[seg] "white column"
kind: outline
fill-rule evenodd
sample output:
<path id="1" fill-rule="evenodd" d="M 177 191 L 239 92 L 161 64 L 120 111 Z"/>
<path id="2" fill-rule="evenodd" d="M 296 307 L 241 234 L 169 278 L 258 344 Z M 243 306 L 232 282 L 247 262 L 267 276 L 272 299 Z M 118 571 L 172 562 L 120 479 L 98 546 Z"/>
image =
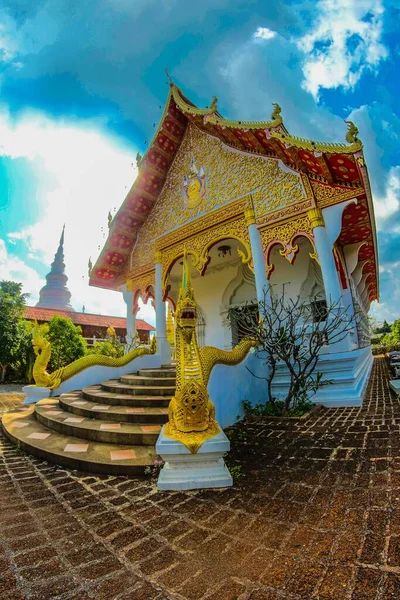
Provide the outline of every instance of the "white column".
<path id="1" fill-rule="evenodd" d="M 162 289 L 162 271 L 161 252 L 157 251 L 155 255 L 155 291 L 156 329 L 157 351 L 161 358 L 161 364 L 170 364 L 171 360 L 171 350 L 166 335 L 166 304 L 163 300 Z"/>
<path id="2" fill-rule="evenodd" d="M 308 214 L 315 241 L 315 245 L 321 267 L 322 277 L 323 277 L 326 299 L 328 308 L 333 304 L 342 306 L 346 310 L 346 305 L 341 288 L 333 254 L 333 246 L 328 235 L 321 210 L 317 208 L 309 210 Z M 354 336 L 350 336 L 350 331 L 341 341 L 330 345 L 331 351 L 336 352 L 341 352 L 354 349 Z M 352 318 L 351 308 L 348 308 L 348 318 Z"/>
<path id="3" fill-rule="evenodd" d="M 321 210 L 316 208 L 309 211 L 308 213 L 315 241 L 315 245 L 321 267 L 321 270 L 324 283 L 327 305 L 338 303 L 341 298 L 341 290 L 337 271 L 333 253 L 333 249 L 328 237 Z"/>
<path id="4" fill-rule="evenodd" d="M 266 268 L 261 236 L 256 224 L 254 209 L 250 208 L 245 210 L 246 223 L 248 227 L 248 230 L 253 261 L 257 298 L 258 302 L 264 302 L 268 303 L 270 300 L 270 294 L 269 283 L 266 276 Z"/>
<path id="5" fill-rule="evenodd" d="M 126 337 L 126 344 L 125 349 L 127 353 L 130 350 L 136 337 L 136 316 L 133 312 L 133 292 L 128 290 L 125 284 L 121 288 L 123 294 L 123 298 L 126 305 L 127 332 Z"/>

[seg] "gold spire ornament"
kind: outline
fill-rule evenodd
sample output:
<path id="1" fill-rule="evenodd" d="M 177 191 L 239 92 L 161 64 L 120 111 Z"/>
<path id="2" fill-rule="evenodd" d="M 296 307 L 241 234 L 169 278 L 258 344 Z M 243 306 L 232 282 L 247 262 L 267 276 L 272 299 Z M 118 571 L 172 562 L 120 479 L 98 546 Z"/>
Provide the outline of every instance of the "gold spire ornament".
<path id="1" fill-rule="evenodd" d="M 247 339 L 242 341 L 230 352 L 211 347 L 198 348 L 196 334 L 197 317 L 198 313 L 193 291 L 187 257 L 185 251 L 183 263 L 183 275 L 175 315 L 176 387 L 175 394 L 170 403 L 168 412 L 169 420 L 165 427 L 164 435 L 183 443 L 193 454 L 197 452 L 203 443 L 220 432 L 219 426 L 215 419 L 215 407 L 208 394 L 207 386 L 212 369 L 217 363 L 235 365 L 243 360 L 255 342 Z"/>

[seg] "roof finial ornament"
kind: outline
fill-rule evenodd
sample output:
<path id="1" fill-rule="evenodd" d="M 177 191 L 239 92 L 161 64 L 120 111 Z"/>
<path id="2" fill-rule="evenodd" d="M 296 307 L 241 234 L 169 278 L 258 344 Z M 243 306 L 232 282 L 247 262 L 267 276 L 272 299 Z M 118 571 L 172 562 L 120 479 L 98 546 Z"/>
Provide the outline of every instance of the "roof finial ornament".
<path id="1" fill-rule="evenodd" d="M 217 96 L 213 96 L 212 101 L 210 105 L 210 112 L 216 112 L 218 108 L 217 106 L 218 100 Z"/>
<path id="2" fill-rule="evenodd" d="M 88 264 L 88 273 L 89 277 L 90 277 L 92 269 L 93 269 L 93 264 L 91 258 L 92 257 L 89 257 Z"/>
<path id="3" fill-rule="evenodd" d="M 113 220 L 112 216 L 111 211 L 109 211 L 108 216 L 108 226 L 109 230 L 111 228 L 112 220 Z"/>
<path id="4" fill-rule="evenodd" d="M 281 118 L 281 112 L 282 110 L 279 104 L 275 103 L 272 103 L 273 108 L 274 107 L 271 115 L 271 119 L 274 121 L 279 118 Z"/>
<path id="5" fill-rule="evenodd" d="M 174 85 L 172 79 L 169 74 L 168 69 L 169 68 L 165 67 L 165 71 L 168 79 L 169 81 L 170 86 L 173 86 Z"/>
<path id="6" fill-rule="evenodd" d="M 142 156 L 139 151 L 138 153 L 137 151 L 136 160 L 136 164 L 137 168 L 139 168 L 142 160 Z"/>
<path id="7" fill-rule="evenodd" d="M 345 120 L 344 122 L 348 125 L 348 130 L 345 137 L 347 142 L 351 144 L 352 143 L 354 143 L 358 141 L 358 135 L 359 131 L 358 129 L 352 121 Z"/>

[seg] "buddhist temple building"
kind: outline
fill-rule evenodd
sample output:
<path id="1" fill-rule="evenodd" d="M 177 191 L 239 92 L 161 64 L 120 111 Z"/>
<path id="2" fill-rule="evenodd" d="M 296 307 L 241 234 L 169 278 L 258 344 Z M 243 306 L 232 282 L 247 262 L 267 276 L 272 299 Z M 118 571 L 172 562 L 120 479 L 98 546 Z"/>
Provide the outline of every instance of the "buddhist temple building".
<path id="1" fill-rule="evenodd" d="M 372 364 L 367 317 L 370 303 L 379 298 L 378 261 L 374 215 L 368 172 L 358 131 L 353 123 L 347 122 L 346 143 L 323 143 L 297 137 L 288 132 L 278 105 L 274 104 L 270 121 L 248 122 L 226 119 L 218 112 L 217 99 L 213 99 L 208 108 L 196 108 L 171 81 L 165 109 L 155 134 L 144 156 L 138 159 L 138 175 L 110 226 L 108 238 L 91 272 L 90 285 L 122 291 L 127 305 L 128 334 L 135 335 L 139 297 L 146 303 L 150 298 L 155 303 L 157 346 L 163 365 L 171 361 L 166 322 L 166 302 L 174 311 L 179 287 L 182 259 L 185 249 L 190 258 L 193 288 L 200 311 L 197 336 L 199 344 L 228 349 L 241 337 L 229 323 L 229 310 L 248 302 L 257 306 L 269 286 L 278 293 L 284 285 L 288 297 L 299 297 L 318 311 L 338 302 L 355 315 L 353 329 L 339 344 L 327 345 L 320 367 L 334 383 L 320 390 L 314 399 L 327 405 L 360 405 Z"/>
<path id="2" fill-rule="evenodd" d="M 124 342 L 127 335 L 127 321 L 125 317 L 117 317 L 106 315 L 91 314 L 84 311 L 78 312 L 70 305 L 71 294 L 67 286 L 68 277 L 65 273 L 64 252 L 64 243 L 65 227 L 64 225 L 57 251 L 49 273 L 46 276 L 46 283 L 40 291 L 38 303 L 34 306 L 25 306 L 24 319 L 36 321 L 40 324 L 49 322 L 54 315 L 59 315 L 71 319 L 74 324 L 81 327 L 83 336 L 90 345 L 97 340 L 105 339 L 108 327 L 113 327 L 118 338 Z M 150 343 L 150 333 L 156 329 L 144 320 L 138 319 L 136 328 L 141 343 L 146 344 Z"/>

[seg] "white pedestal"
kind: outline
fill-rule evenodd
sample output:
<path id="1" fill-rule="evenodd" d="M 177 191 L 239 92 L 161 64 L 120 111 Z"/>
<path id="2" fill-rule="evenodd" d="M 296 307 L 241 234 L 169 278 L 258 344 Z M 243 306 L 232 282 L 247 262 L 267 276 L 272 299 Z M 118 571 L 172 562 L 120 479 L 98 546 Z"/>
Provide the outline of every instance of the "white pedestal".
<path id="1" fill-rule="evenodd" d="M 192 454 L 185 445 L 164 435 L 164 425 L 156 444 L 156 451 L 165 462 L 158 479 L 157 487 L 161 490 L 184 490 L 204 488 L 227 487 L 232 486 L 232 477 L 223 460 L 223 455 L 230 450 L 230 441 L 221 429 L 219 434 L 205 441 L 196 454 Z"/>
<path id="2" fill-rule="evenodd" d="M 48 388 L 42 387 L 38 387 L 33 385 L 29 385 L 22 388 L 22 391 L 26 394 L 26 398 L 24 400 L 23 404 L 30 404 L 35 403 L 41 400 L 50 396 L 53 391 Z"/>

